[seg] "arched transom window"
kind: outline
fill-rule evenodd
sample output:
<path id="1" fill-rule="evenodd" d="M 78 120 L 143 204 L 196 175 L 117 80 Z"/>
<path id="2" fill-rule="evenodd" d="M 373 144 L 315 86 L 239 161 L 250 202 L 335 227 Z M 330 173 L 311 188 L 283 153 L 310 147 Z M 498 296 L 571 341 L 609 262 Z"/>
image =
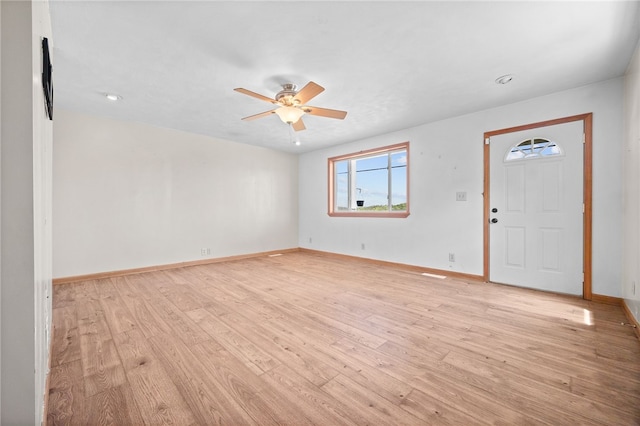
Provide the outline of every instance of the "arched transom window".
<path id="1" fill-rule="evenodd" d="M 525 140 L 510 148 L 506 153 L 504 161 L 509 161 L 526 159 L 541 158 L 552 156 L 562 155 L 562 150 L 558 144 L 545 138 L 534 138 Z"/>

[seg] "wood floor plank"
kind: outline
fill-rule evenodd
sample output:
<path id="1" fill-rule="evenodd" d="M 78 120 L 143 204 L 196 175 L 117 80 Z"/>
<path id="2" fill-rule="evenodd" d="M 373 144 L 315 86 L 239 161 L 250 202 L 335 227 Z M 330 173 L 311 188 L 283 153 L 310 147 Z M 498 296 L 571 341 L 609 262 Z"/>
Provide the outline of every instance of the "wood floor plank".
<path id="1" fill-rule="evenodd" d="M 283 394 L 288 402 L 296 407 L 314 424 L 350 425 L 363 424 L 364 418 L 356 413 L 341 400 L 331 396 L 316 386 L 299 376 L 285 365 L 281 365 L 264 374 L 264 380 Z"/>
<path id="2" fill-rule="evenodd" d="M 76 306 L 83 303 L 88 300 L 94 299 L 98 299 L 99 297 L 95 287 L 95 281 L 93 280 L 81 281 L 83 282 L 74 283 L 73 286 L 75 293 Z M 57 286 L 53 287 L 56 288 Z"/>
<path id="3" fill-rule="evenodd" d="M 560 389 L 567 391 L 570 387 L 572 376 L 563 369 L 553 369 L 541 364 L 534 369 L 530 369 L 531 363 L 523 360 L 497 348 L 491 348 L 472 345 L 451 345 L 451 351 L 475 360 L 490 364 L 506 372 L 510 372 L 522 377 Z"/>
<path id="4" fill-rule="evenodd" d="M 171 281 L 158 287 L 159 292 L 163 294 L 167 299 L 171 300 L 176 307 L 182 311 L 189 311 L 204 307 L 204 303 L 205 297 L 195 288 L 182 278 L 180 273 L 173 271 L 162 271 Z"/>
<path id="5" fill-rule="evenodd" d="M 71 305 L 75 305 L 76 289 L 77 285 L 71 284 L 63 284 L 61 285 L 56 285 L 53 289 L 53 299 L 52 306 L 55 310 L 55 308 L 60 308 Z"/>
<path id="6" fill-rule="evenodd" d="M 323 324 L 332 329 L 338 330 L 345 337 L 371 348 L 376 348 L 387 342 L 386 339 L 353 326 L 348 323 L 345 323 L 327 316 L 317 314 L 311 310 L 305 308 L 303 314 L 313 322 L 320 324 Z"/>
<path id="7" fill-rule="evenodd" d="M 280 318 L 274 318 L 268 321 L 283 330 L 288 330 L 293 334 L 300 336 L 301 338 L 325 345 L 330 345 L 340 339 L 345 337 L 345 334 L 325 323 L 316 323 L 309 316 L 296 314 L 291 316 L 287 316 Z M 280 301 L 276 304 L 287 312 L 295 313 L 299 311 L 298 307 L 286 301 Z M 296 317 L 296 327 L 291 327 L 291 317 Z"/>
<path id="8" fill-rule="evenodd" d="M 82 370 L 82 366 L 80 360 L 77 360 L 52 367 L 50 372 L 49 397 L 47 420 L 47 425 L 51 426 L 58 425 L 80 425 L 84 424 L 85 400 L 84 383 Z"/>
<path id="9" fill-rule="evenodd" d="M 130 387 L 126 384 L 119 386 L 110 388 L 107 390 L 87 398 L 85 410 L 85 418 L 83 424 L 92 425 L 137 426 L 145 423 L 133 399 Z"/>
<path id="10" fill-rule="evenodd" d="M 379 351 L 373 351 L 364 346 L 345 338 L 336 342 L 332 346 L 350 356 L 372 367 L 375 367 L 400 380 L 407 377 L 412 377 L 421 374 L 423 367 L 433 361 L 428 359 L 417 359 L 415 363 L 411 362 L 406 359 L 400 359 Z"/>
<path id="11" fill-rule="evenodd" d="M 420 330 L 434 338 L 448 342 L 453 345 L 465 348 L 475 348 L 480 354 L 489 351 L 498 351 L 503 354 L 514 359 L 518 359 L 529 365 L 539 365 L 543 368 L 549 368 L 563 374 L 571 370 L 575 376 L 586 378 L 600 376 L 606 377 L 617 374 L 620 369 L 614 369 L 606 366 L 600 365 L 595 355 L 591 355 L 591 359 L 587 360 L 584 355 L 578 358 L 579 352 L 571 351 L 570 356 L 560 356 L 555 352 L 555 348 L 544 351 L 540 350 L 536 341 L 532 340 L 532 336 L 524 337 L 515 334 L 501 335 L 485 334 L 467 333 L 457 336 L 443 328 L 434 327 L 418 322 L 412 325 L 416 330 Z M 620 376 L 620 386 L 638 389 L 638 381 L 635 366 L 631 366 L 632 371 L 628 371 L 624 379 Z M 528 373 L 538 371 L 537 369 L 528 369 Z M 571 349 L 570 345 L 565 349 Z M 613 376 L 610 380 L 616 380 Z M 594 347 L 591 352 L 595 351 Z"/>
<path id="12" fill-rule="evenodd" d="M 309 423 L 308 419 L 288 404 L 279 392 L 272 387 L 234 356 L 228 352 L 224 348 L 213 341 L 208 341 L 189 348 L 208 371 L 211 377 L 221 385 L 255 421 L 261 424 L 285 425 L 290 424 L 295 425 Z"/>
<path id="13" fill-rule="evenodd" d="M 127 306 L 119 296 L 109 296 L 99 300 L 103 310 L 105 318 L 112 334 L 117 334 L 134 329 L 139 327 L 137 322 L 131 314 Z"/>
<path id="14" fill-rule="evenodd" d="M 157 334 L 170 333 L 172 330 L 161 317 L 154 310 L 149 307 L 150 302 L 146 299 L 142 290 L 131 284 L 127 280 L 116 287 L 124 304 L 126 305 L 138 329 L 148 338 Z"/>
<path id="15" fill-rule="evenodd" d="M 412 325 L 405 326 L 386 319 L 381 319 L 374 315 L 361 322 L 366 325 L 377 334 L 383 335 L 387 338 L 387 342 L 377 348 L 377 350 L 404 357 L 410 355 L 406 349 L 409 344 L 413 349 L 411 353 L 417 356 L 422 356 L 440 360 L 448 353 L 450 349 L 436 340 L 416 332 Z"/>
<path id="16" fill-rule="evenodd" d="M 419 424 L 420 420 L 409 412 L 390 402 L 376 393 L 374 389 L 369 389 L 362 386 L 347 377 L 342 375 L 339 375 L 334 378 L 322 386 L 322 390 L 333 396 L 336 400 L 341 401 L 349 408 L 349 416 L 355 419 L 357 424 L 394 425 L 408 425 Z"/>
<path id="17" fill-rule="evenodd" d="M 55 330 L 53 334 L 53 351 L 51 355 L 53 366 L 81 359 L 79 332 L 77 322 L 76 307 L 72 305 L 67 305 L 63 307 L 54 308 L 53 313 L 53 326 Z"/>
<path id="18" fill-rule="evenodd" d="M 99 300 L 91 300 L 84 303 L 82 307 L 78 307 L 77 318 L 78 330 L 80 335 L 95 334 L 101 336 L 102 340 L 107 340 L 111 339 L 111 334 L 102 309 L 102 306 Z"/>
<path id="19" fill-rule="evenodd" d="M 465 415 L 485 424 L 519 425 L 524 424 L 572 424 L 570 416 L 561 417 L 555 416 L 555 413 L 550 413 L 554 421 L 534 418 L 529 411 L 523 412 L 518 400 L 508 400 L 506 404 L 496 398 L 483 386 L 484 382 L 480 380 L 474 381 L 472 385 L 465 381 L 453 380 L 436 367 L 423 370 L 422 374 L 411 379 L 410 383 L 417 389 L 432 399 L 436 400 L 445 405 L 460 411 Z M 487 381 L 487 386 L 492 384 Z"/>
<path id="20" fill-rule="evenodd" d="M 527 408 L 527 413 L 539 422 L 552 412 L 559 423 L 566 423 L 576 421 L 581 424 L 597 424 L 596 420 L 582 416 L 587 411 L 583 400 L 569 396 L 568 392 L 549 387 L 543 384 L 534 382 L 520 377 L 514 382 L 515 377 L 491 365 L 459 355 L 455 352 L 451 352 L 442 362 L 453 367 L 449 370 L 452 377 L 456 377 L 459 381 L 468 383 L 482 390 L 482 394 L 497 401 L 513 401 L 512 405 L 516 405 Z"/>
<path id="21" fill-rule="evenodd" d="M 99 298 L 109 298 L 109 297 L 113 298 L 118 297 L 118 293 L 113 283 L 123 279 L 122 277 L 118 277 L 114 278 L 108 278 L 100 279 L 96 280 L 94 284 L 96 291 L 98 294 Z"/>
<path id="22" fill-rule="evenodd" d="M 305 350 L 305 345 L 296 345 L 294 340 L 284 335 L 271 332 L 254 321 L 238 314 L 228 314 L 219 319 L 231 328 L 248 339 L 264 347 L 269 348 L 272 355 L 277 362 L 287 365 L 298 374 L 306 379 L 319 386 L 338 374 L 337 370 L 325 364 L 317 359 L 314 354 Z M 246 315 L 251 318 L 250 314 Z"/>
<path id="23" fill-rule="evenodd" d="M 152 348 L 159 358 L 168 374 L 187 404 L 199 424 L 255 424 L 255 422 L 233 398 L 229 397 L 227 392 L 209 375 L 209 371 L 201 365 L 191 351 L 172 335 L 156 335 L 148 340 Z"/>
<path id="24" fill-rule="evenodd" d="M 157 272 L 149 272 L 151 273 L 139 274 L 134 274 L 123 277 L 124 281 L 129 285 L 129 289 L 135 289 L 135 293 L 148 301 L 153 300 L 161 295 L 157 289 L 158 285 L 158 280 L 164 277 Z M 115 290 L 119 291 L 121 290 L 117 289 Z"/>
<path id="25" fill-rule="evenodd" d="M 172 288 L 162 287 L 160 291 L 167 299 L 171 300 L 174 305 L 180 310 L 184 312 L 204 307 L 204 302 L 205 298 L 196 291 L 188 288 Z"/>
<path id="26" fill-rule="evenodd" d="M 124 384 L 126 380 L 122 366 L 112 339 L 105 339 L 104 335 L 91 333 L 80 335 L 80 344 L 82 359 L 83 374 L 85 382 L 85 396 L 91 396 L 117 386 Z"/>
<path id="27" fill-rule="evenodd" d="M 316 340 L 309 339 L 309 335 L 295 327 L 285 327 L 278 323 L 266 321 L 261 323 L 261 327 L 274 339 L 279 339 L 289 347 L 296 348 L 298 352 L 302 352 L 339 372 L 364 386 L 371 386 L 376 388 L 380 395 L 393 402 L 398 403 L 410 392 L 411 388 L 404 382 L 396 379 L 375 368 L 368 365 L 327 344 L 318 345 Z"/>
<path id="28" fill-rule="evenodd" d="M 470 416 L 461 411 L 438 400 L 417 389 L 412 389 L 410 393 L 399 403 L 400 407 L 413 415 L 421 421 L 429 425 L 469 425 L 481 423 L 477 419 Z"/>
<path id="29" fill-rule="evenodd" d="M 626 320 L 620 307 L 589 302 L 570 296 L 457 279 L 433 279 L 416 272 L 357 260 L 294 251 L 281 256 L 253 258 L 56 286 L 53 298 L 54 334 L 48 424 L 262 424 L 266 425 L 387 424 L 483 425 L 640 424 L 640 343 L 631 329 L 620 324 Z"/>
<path id="30" fill-rule="evenodd" d="M 115 336 L 115 340 L 135 401 L 146 424 L 157 425 L 189 425 L 198 423 L 166 371 L 142 333 L 137 330 L 128 331 Z"/>
<path id="31" fill-rule="evenodd" d="M 147 305 L 157 315 L 163 320 L 163 322 L 171 328 L 172 333 L 179 337 L 186 345 L 193 345 L 210 339 L 209 335 L 187 315 L 179 309 L 163 296 L 160 296 L 149 301 Z"/>
<path id="32" fill-rule="evenodd" d="M 573 377 L 570 384 L 571 392 L 575 394 L 600 403 L 614 407 L 616 410 L 620 410 L 630 414 L 632 419 L 640 419 L 640 393 L 631 394 L 620 389 L 596 383 L 580 378 Z"/>
<path id="33" fill-rule="evenodd" d="M 227 350 L 240 358 L 258 374 L 260 374 L 273 368 L 279 364 L 277 360 L 265 350 L 261 348 L 234 330 L 218 318 L 206 310 L 200 308 L 199 310 L 191 311 L 188 314 L 208 335 L 222 345 Z"/>

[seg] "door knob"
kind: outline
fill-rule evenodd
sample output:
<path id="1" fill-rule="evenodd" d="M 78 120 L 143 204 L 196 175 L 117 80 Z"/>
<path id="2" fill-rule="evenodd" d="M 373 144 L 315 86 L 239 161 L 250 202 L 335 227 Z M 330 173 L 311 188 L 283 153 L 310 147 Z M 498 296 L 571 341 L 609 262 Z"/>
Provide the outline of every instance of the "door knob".
<path id="1" fill-rule="evenodd" d="M 495 224 L 496 222 L 497 224 L 498 220 L 497 218 L 492 218 L 490 221 L 490 222 Z"/>
<path id="2" fill-rule="evenodd" d="M 493 207 L 491 211 L 494 213 L 497 213 L 498 211 L 498 209 L 494 207 L 494 209 Z"/>

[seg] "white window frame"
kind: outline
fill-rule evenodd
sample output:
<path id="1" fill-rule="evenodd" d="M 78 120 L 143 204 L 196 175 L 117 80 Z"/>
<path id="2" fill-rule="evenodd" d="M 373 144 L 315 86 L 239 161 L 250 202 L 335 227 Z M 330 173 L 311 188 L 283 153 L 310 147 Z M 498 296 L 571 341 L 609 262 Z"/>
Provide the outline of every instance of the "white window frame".
<path id="1" fill-rule="evenodd" d="M 409 180 L 410 173 L 409 148 L 409 142 L 401 143 L 354 153 L 333 157 L 328 159 L 328 175 L 329 179 L 328 192 L 328 215 L 332 217 L 373 217 L 404 218 L 408 217 L 410 213 L 409 208 L 409 191 L 410 187 Z M 382 154 L 387 154 L 389 159 L 388 162 L 388 206 L 389 210 L 383 211 L 376 211 L 358 210 L 356 207 L 356 183 L 355 174 L 351 170 L 354 161 L 349 161 L 348 165 L 349 171 L 349 202 L 350 210 L 336 210 L 337 202 L 336 185 L 336 173 L 335 164 L 347 160 L 358 160 L 381 155 Z M 407 203 L 406 210 L 397 211 L 393 211 L 391 205 L 392 201 L 391 196 L 392 183 L 391 164 L 391 154 L 395 153 L 400 151 L 405 151 L 407 156 L 406 173 L 406 185 Z"/>

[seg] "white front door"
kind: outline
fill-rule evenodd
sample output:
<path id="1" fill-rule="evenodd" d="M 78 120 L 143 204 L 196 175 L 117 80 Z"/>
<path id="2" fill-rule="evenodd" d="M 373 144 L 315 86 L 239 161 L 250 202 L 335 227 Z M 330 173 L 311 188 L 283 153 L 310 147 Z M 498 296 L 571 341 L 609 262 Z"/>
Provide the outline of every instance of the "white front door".
<path id="1" fill-rule="evenodd" d="M 490 174 L 489 279 L 494 282 L 582 296 L 583 287 L 583 121 L 576 121 L 566 123 L 499 135 L 491 137 L 489 142 L 490 160 Z"/>

